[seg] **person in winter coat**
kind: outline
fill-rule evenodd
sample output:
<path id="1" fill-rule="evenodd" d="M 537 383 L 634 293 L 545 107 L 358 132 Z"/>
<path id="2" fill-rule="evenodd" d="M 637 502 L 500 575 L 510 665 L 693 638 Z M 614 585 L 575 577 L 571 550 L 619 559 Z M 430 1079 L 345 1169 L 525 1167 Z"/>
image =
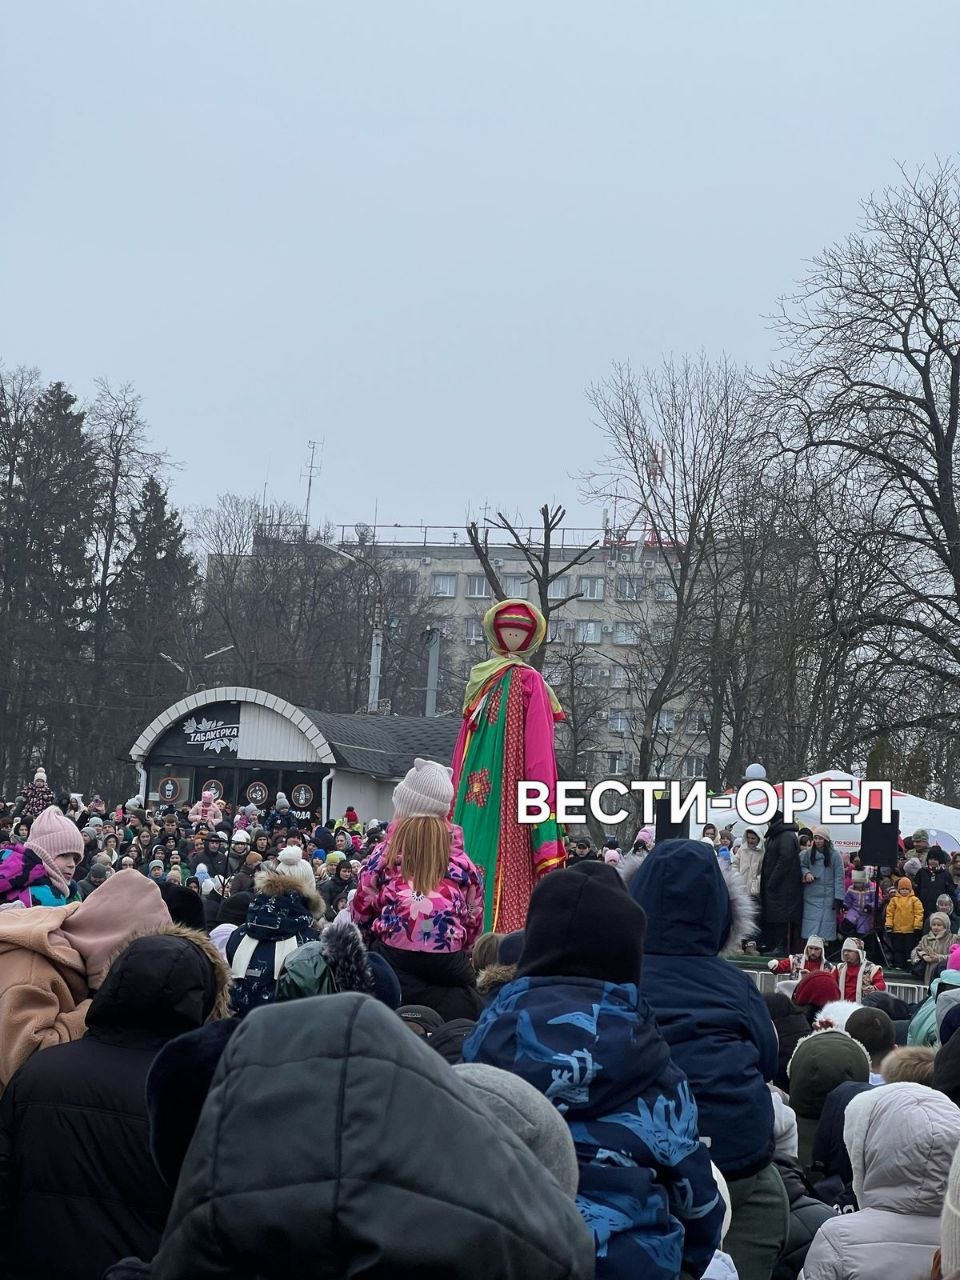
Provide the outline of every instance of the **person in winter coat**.
<path id="1" fill-rule="evenodd" d="M 837 913 L 842 907 L 845 894 L 843 861 L 839 853 L 834 847 L 826 828 L 818 827 L 814 829 L 811 846 L 800 855 L 803 886 L 803 911 L 801 929 L 803 938 L 815 935 L 828 942 L 837 938 Z"/>
<path id="2" fill-rule="evenodd" d="M 211 832 L 223 819 L 223 809 L 212 790 L 206 790 L 202 792 L 201 799 L 190 809 L 188 817 L 191 824 L 195 827 L 205 825 Z"/>
<path id="3" fill-rule="evenodd" d="M 18 816 L 21 820 L 32 822 L 42 812 L 49 807 L 56 805 L 56 797 L 48 784 L 45 770 L 40 766 L 35 773 L 33 781 L 25 786 L 23 790 L 23 803 L 19 810 Z"/>
<path id="4" fill-rule="evenodd" d="M 877 965 L 867 960 L 860 939 L 851 936 L 844 940 L 841 951 L 841 962 L 837 969 L 837 977 L 841 998 L 857 1004 L 861 1004 L 864 996 L 887 990 L 883 970 Z"/>
<path id="5" fill-rule="evenodd" d="M 914 889 L 923 906 L 924 918 L 928 919 L 937 909 L 937 898 L 944 893 L 953 900 L 954 890 L 953 879 L 946 867 L 947 858 L 942 849 L 934 845 L 928 852 L 926 862 L 917 872 L 914 878 Z"/>
<path id="6" fill-rule="evenodd" d="M 869 1055 L 864 1046 L 842 1031 L 833 1029 L 815 1032 L 799 1042 L 788 1067 L 790 1104 L 797 1117 L 798 1135 L 798 1158 L 806 1172 L 811 1171 L 814 1136 L 828 1096 L 837 1085 L 850 1081 L 868 1084 L 872 1067 Z"/>
<path id="7" fill-rule="evenodd" d="M 273 809 L 264 824 L 264 830 L 271 836 L 278 831 L 297 830 L 297 821 L 292 811 L 286 795 L 281 791 L 277 795 Z"/>
<path id="8" fill-rule="evenodd" d="M 594 1260 L 590 1238 L 573 1202 L 539 1159 L 445 1063 L 376 1000 L 358 994 L 340 994 L 262 1008 L 241 1023 L 223 1052 L 181 1172 L 166 1229 L 152 1269 L 112 1268 L 106 1280 L 153 1274 L 166 1280 L 214 1280 L 240 1270 L 265 1279 L 318 1274 L 318 1258 L 330 1274 L 385 1280 L 400 1276 L 452 1276 L 467 1280 L 593 1280 Z"/>
<path id="9" fill-rule="evenodd" d="M 255 878 L 256 892 L 249 906 L 245 923 L 234 931 L 226 942 L 225 953 L 232 975 L 231 1000 L 234 1011 L 243 1018 L 252 1009 L 273 1001 L 286 958 L 305 942 L 318 938 L 323 909 L 309 866 L 297 848 L 284 849 L 276 872 L 260 871 Z"/>
<path id="10" fill-rule="evenodd" d="M 787 1240 L 773 1270 L 771 1280 L 797 1280 L 810 1246 L 820 1226 L 837 1211 L 817 1197 L 798 1160 L 797 1122 L 792 1110 L 775 1095 L 774 1100 L 777 1114 L 775 1164 L 788 1196 L 790 1208 Z"/>
<path id="11" fill-rule="evenodd" d="M 958 939 L 951 931 L 951 917 L 944 912 L 936 911 L 929 918 L 929 932 L 922 937 L 910 955 L 910 963 L 912 971 L 928 987 L 936 975 L 944 968 L 949 957 L 951 947 L 957 943 Z"/>
<path id="12" fill-rule="evenodd" d="M 860 1211 L 839 1216 L 822 1225 L 806 1257 L 802 1280 L 874 1280 L 878 1273 L 878 1259 L 882 1259 L 882 1273 L 900 1280 L 929 1280 L 935 1253 L 940 1241 L 940 1216 L 953 1157 L 960 1142 L 960 1109 L 947 1098 L 926 1086 L 908 1083 L 888 1085 L 860 1094 L 847 1104 L 844 1122 L 844 1140 L 850 1156 L 854 1193 Z"/>
<path id="13" fill-rule="evenodd" d="M 763 844 L 758 833 L 752 829 L 747 829 L 734 856 L 734 867 L 743 877 L 748 893 L 754 898 L 760 899 L 760 879 L 763 856 Z"/>
<path id="14" fill-rule="evenodd" d="M 115 960 L 88 1008 L 84 1037 L 33 1056 L 13 1077 L 0 1100 L 0 1207 L 6 1227 L 0 1235 L 0 1270 L 7 1280 L 30 1280 L 41 1275 L 66 1280 L 99 1280 L 106 1268 L 130 1253 L 150 1257 L 158 1247 L 171 1199 L 152 1161 L 146 1135 L 145 1082 L 155 1054 L 167 1041 L 226 1013 L 228 973 L 222 959 L 204 935 L 169 925 L 161 932 L 135 939 Z"/>
<path id="15" fill-rule="evenodd" d="M 97 888 L 101 885 L 113 874 L 111 868 L 103 864 L 94 864 L 90 869 L 86 878 L 78 882 L 77 889 L 79 898 L 82 902 Z"/>
<path id="16" fill-rule="evenodd" d="M 764 995 L 763 999 L 771 1018 L 777 1035 L 778 1047 L 778 1071 L 771 1082 L 783 1091 L 787 1091 L 789 1087 L 787 1065 L 799 1040 L 810 1034 L 810 1025 L 804 1014 L 787 995 L 778 992 Z"/>
<path id="17" fill-rule="evenodd" d="M 598 1280 L 643 1274 L 645 1280 L 672 1280 L 682 1269 L 700 1277 L 719 1242 L 724 1209 L 710 1172 L 710 1159 L 698 1136 L 696 1107 L 688 1081 L 677 1066 L 638 987 L 643 959 L 644 915 L 613 868 L 597 863 L 554 872 L 542 879 L 531 896 L 517 978 L 502 989 L 463 1045 L 463 1060 L 508 1068 L 539 1090 L 565 1117 L 576 1145 L 580 1171 L 578 1204 L 595 1240 Z M 695 844 L 717 865 L 715 854 L 698 840 Z"/>
<path id="18" fill-rule="evenodd" d="M 909 1046 L 920 1045 L 935 1046 L 939 1045 L 938 1022 L 938 1012 L 939 998 L 960 990 L 960 972 L 948 968 L 930 983 L 930 994 L 911 1019 L 907 1034 L 906 1041 Z"/>
<path id="19" fill-rule="evenodd" d="M 463 847 L 461 829 L 447 821 L 454 795 L 450 768 L 420 759 L 393 791 L 394 816 L 385 841 L 364 864 L 350 909 L 353 920 L 398 973 L 405 1002 L 432 1006 L 447 1020 L 462 1017 L 475 1019 L 483 1008 L 468 953 L 483 927 L 484 894 L 481 875 Z"/>
<path id="20" fill-rule="evenodd" d="M 866 870 L 858 868 L 852 871 L 850 885 L 844 895 L 844 910 L 841 922 L 841 932 L 865 938 L 874 931 L 877 905 L 877 890 L 875 884 L 869 881 Z"/>
<path id="21" fill-rule="evenodd" d="M 892 949 L 895 967 L 906 971 L 915 938 L 922 928 L 924 917 L 923 907 L 920 899 L 915 896 L 912 883 L 908 877 L 901 877 L 897 883 L 897 891 L 887 904 L 885 922 Z"/>
<path id="22" fill-rule="evenodd" d="M 783 814 L 777 811 L 768 825 L 761 868 L 760 894 L 764 949 L 775 954 L 789 954 L 800 937 L 798 932 L 803 912 L 803 879 L 801 869 L 797 824 L 783 822 Z"/>
<path id="23" fill-rule="evenodd" d="M 80 1038 L 84 1033 L 86 1016 L 92 994 L 100 987 L 114 954 L 135 936 L 171 922 L 158 887 L 134 870 L 117 872 L 85 901 L 60 907 L 41 907 L 0 912 L 0 1091 L 35 1051 Z"/>
<path id="24" fill-rule="evenodd" d="M 786 1234 L 788 1207 L 783 1185 L 770 1163 L 773 1152 L 773 1109 L 767 1084 L 778 1072 L 778 1049 L 772 1022 L 755 984 L 723 958 L 739 949 L 741 939 L 753 932 L 752 902 L 738 873 L 720 865 L 714 853 L 700 840 L 667 840 L 654 847 L 630 884 L 631 895 L 647 914 L 647 938 L 641 992 L 649 1002 L 676 1064 L 686 1074 L 697 1102 L 701 1132 L 709 1142 L 711 1158 L 726 1178 L 733 1205 L 733 1222 L 726 1246 L 744 1280 L 768 1275 Z"/>
<path id="25" fill-rule="evenodd" d="M 84 839 L 78 828 L 65 816 L 56 804 L 45 809 L 33 822 L 24 847 L 17 847 L 0 855 L 0 901 L 19 902 L 25 906 L 59 906 L 78 900 L 73 878 L 84 854 Z"/>
<path id="26" fill-rule="evenodd" d="M 225 958 L 227 942 L 235 930 L 246 922 L 248 910 L 254 896 L 251 892 L 240 889 L 236 892 L 232 892 L 221 902 L 216 925 L 210 931 L 210 939 Z"/>
<path id="27" fill-rule="evenodd" d="M 812 1144 L 809 1177 L 816 1194 L 822 1202 L 840 1212 L 854 1212 L 858 1207 L 852 1190 L 852 1171 L 849 1154 L 843 1140 L 843 1129 L 846 1108 L 852 1098 L 875 1087 L 868 1082 L 846 1081 L 830 1090 L 823 1103 L 820 1118 L 817 1123 Z"/>
<path id="28" fill-rule="evenodd" d="M 940 1254 L 940 1274 L 947 1280 L 957 1280 L 960 1275 L 960 1146 L 957 1153 L 954 1157 L 949 1174 L 941 1219 Z"/>
<path id="29" fill-rule="evenodd" d="M 337 900 L 345 896 L 358 887 L 358 881 L 350 862 L 345 859 L 338 863 L 333 876 L 326 879 L 319 890 L 327 908 L 329 918 Z"/>

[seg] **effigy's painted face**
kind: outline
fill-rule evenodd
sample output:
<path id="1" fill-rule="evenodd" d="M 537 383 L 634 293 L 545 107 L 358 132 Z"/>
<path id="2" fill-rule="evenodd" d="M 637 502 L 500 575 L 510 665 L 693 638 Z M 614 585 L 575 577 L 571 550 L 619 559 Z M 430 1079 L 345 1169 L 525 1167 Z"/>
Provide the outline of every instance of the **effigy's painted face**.
<path id="1" fill-rule="evenodd" d="M 499 629 L 499 637 L 505 652 L 516 653 L 526 648 L 530 638 L 530 632 L 520 627 L 507 627 Z"/>

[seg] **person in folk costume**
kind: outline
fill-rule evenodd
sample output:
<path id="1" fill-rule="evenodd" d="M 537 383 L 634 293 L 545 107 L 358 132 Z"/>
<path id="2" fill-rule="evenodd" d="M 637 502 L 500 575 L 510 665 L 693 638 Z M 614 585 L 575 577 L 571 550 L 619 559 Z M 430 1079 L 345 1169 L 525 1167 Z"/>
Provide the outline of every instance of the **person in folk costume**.
<path id="1" fill-rule="evenodd" d="M 816 935 L 810 935 L 802 953 L 789 955 L 781 959 L 771 959 L 768 963 L 769 970 L 774 973 L 788 975 L 790 979 L 799 980 L 808 972 L 832 972 L 835 966 L 826 960 L 824 939 Z"/>
<path id="2" fill-rule="evenodd" d="M 841 998 L 858 1004 L 862 1003 L 863 996 L 873 992 L 887 990 L 883 970 L 877 965 L 867 960 L 864 954 L 862 941 L 853 937 L 848 937 L 843 944 L 841 952 L 841 962 L 837 969 L 837 977 Z"/>
<path id="3" fill-rule="evenodd" d="M 565 853 L 556 816 L 557 768 L 554 745 L 554 724 L 565 717 L 557 698 L 540 673 L 526 662 L 543 642 L 547 624 L 541 612 L 525 601 L 510 599 L 496 603 L 484 616 L 483 627 L 494 657 L 472 668 L 466 689 L 462 724 L 453 759 L 455 794 L 452 821 L 463 829 L 465 845 L 485 874 L 485 929 L 505 933 L 523 928 L 531 893 L 539 877 L 565 864 Z M 518 822 L 518 783 L 523 780 L 545 784 L 548 817 L 533 825 Z"/>

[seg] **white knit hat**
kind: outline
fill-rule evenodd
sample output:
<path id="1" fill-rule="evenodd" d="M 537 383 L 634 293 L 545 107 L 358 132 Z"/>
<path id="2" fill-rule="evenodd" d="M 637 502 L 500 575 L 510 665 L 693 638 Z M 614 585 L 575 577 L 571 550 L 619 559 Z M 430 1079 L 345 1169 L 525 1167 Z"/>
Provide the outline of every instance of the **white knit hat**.
<path id="1" fill-rule="evenodd" d="M 301 849 L 296 846 L 286 846 L 279 852 L 279 862 L 277 868 L 277 874 L 289 877 L 300 882 L 301 887 L 309 891 L 316 892 L 316 881 L 309 863 L 303 859 Z"/>
<path id="2" fill-rule="evenodd" d="M 45 769 L 41 766 L 36 769 L 33 781 L 36 783 L 42 783 L 46 784 L 47 780 Z"/>
<path id="3" fill-rule="evenodd" d="M 419 817 L 447 817 L 454 799 L 451 769 L 436 762 L 416 758 L 413 767 L 397 785 L 393 794 L 394 816 L 398 818 Z"/>
<path id="4" fill-rule="evenodd" d="M 941 1218 L 941 1271 L 944 1276 L 950 1276 L 960 1269 L 960 1146 L 954 1156 L 948 1176 Z"/>

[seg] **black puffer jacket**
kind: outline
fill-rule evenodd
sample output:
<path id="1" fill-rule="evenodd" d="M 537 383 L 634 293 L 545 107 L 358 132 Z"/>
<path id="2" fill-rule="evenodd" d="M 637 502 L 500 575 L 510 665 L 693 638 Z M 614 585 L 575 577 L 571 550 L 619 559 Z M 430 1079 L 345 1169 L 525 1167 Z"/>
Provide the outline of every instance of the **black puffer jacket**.
<path id="1" fill-rule="evenodd" d="M 781 815 L 776 815 L 768 826 L 761 869 L 761 890 L 762 920 L 765 925 L 799 924 L 803 913 L 803 890 L 799 848 L 798 828 L 796 824 L 784 822 Z"/>
<path id="2" fill-rule="evenodd" d="M 822 1224 L 836 1214 L 835 1210 L 816 1198 L 805 1181 L 802 1169 L 798 1161 L 785 1157 L 777 1156 L 774 1162 L 784 1184 L 790 1203 L 790 1213 L 787 1239 L 770 1280 L 797 1280 L 814 1237 Z"/>
<path id="3" fill-rule="evenodd" d="M 226 1009 L 227 974 L 220 957 L 206 936 L 172 926 L 164 932 L 135 940 L 117 959 L 90 1005 L 84 1039 L 35 1053 L 12 1078 L 0 1101 L 0 1274 L 7 1280 L 99 1280 L 106 1268 L 129 1253 L 150 1257 L 158 1245 L 171 1199 L 152 1161 L 148 1142 L 145 1082 L 152 1061 L 163 1044 Z"/>
<path id="4" fill-rule="evenodd" d="M 589 1280 L 594 1274 L 593 1242 L 575 1207 L 534 1156 L 400 1020 L 371 997 L 341 993 L 256 1009 L 239 1027 L 224 1051 L 180 1176 L 167 1230 L 151 1271 L 154 1280 L 205 1280 L 239 1274 L 263 1280 L 308 1276 L 440 1280 Z"/>

